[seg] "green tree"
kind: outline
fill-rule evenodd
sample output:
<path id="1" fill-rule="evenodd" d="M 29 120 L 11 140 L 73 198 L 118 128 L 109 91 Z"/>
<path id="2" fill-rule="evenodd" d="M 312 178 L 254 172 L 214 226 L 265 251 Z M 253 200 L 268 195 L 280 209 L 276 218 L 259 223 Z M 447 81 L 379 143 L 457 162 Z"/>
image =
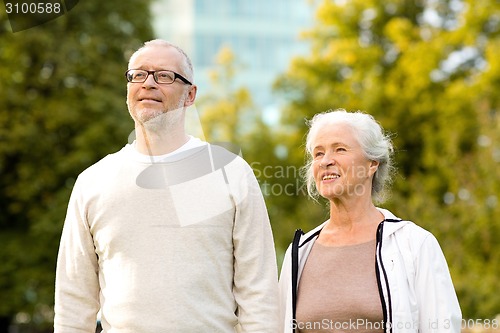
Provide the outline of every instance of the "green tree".
<path id="1" fill-rule="evenodd" d="M 0 12 L 0 75 L 2 79 L 0 94 L 0 263 L 0 316 L 7 324 L 16 314 L 23 313 L 23 318 L 37 325 L 50 325 L 53 300 L 56 256 L 67 204 L 73 184 L 78 173 L 108 153 L 115 151 L 126 142 L 133 125 L 129 118 L 125 103 L 126 82 L 124 76 L 129 54 L 144 41 L 152 37 L 149 15 L 149 1 L 114 0 L 101 2 L 82 1 L 69 13 L 43 25 L 17 33 L 11 32 L 5 12 Z"/>
<path id="2" fill-rule="evenodd" d="M 244 136 L 248 134 L 252 129 L 254 122 L 260 118 L 248 89 L 244 87 L 235 87 L 234 80 L 236 74 L 238 70 L 238 64 L 234 54 L 229 47 L 222 47 L 215 59 L 215 68 L 209 73 L 211 84 L 211 92 L 203 96 L 200 96 L 198 106 L 202 109 L 201 118 L 206 139 L 211 142 L 226 142 L 240 145 L 244 143 Z"/>
<path id="3" fill-rule="evenodd" d="M 303 119 L 329 109 L 342 108 L 369 112 L 389 131 L 393 133 L 399 172 L 394 183 L 392 198 L 385 206 L 404 218 L 411 219 L 436 234 L 448 259 L 464 315 L 470 318 L 490 318 L 500 312 L 500 298 L 493 296 L 500 287 L 498 257 L 500 246 L 496 240 L 500 238 L 499 205 L 499 98 L 496 92 L 500 87 L 498 54 L 500 43 L 500 2 L 493 0 L 478 1 L 360 0 L 341 1 L 325 0 L 318 7 L 315 26 L 303 35 L 312 43 L 309 56 L 296 58 L 277 86 L 278 91 L 291 100 L 283 114 L 283 124 L 289 129 L 288 150 L 290 164 L 298 166 L 303 164 L 303 139 L 306 129 Z M 286 226 L 304 216 L 305 221 L 294 223 L 309 229 L 324 220 L 325 206 L 317 206 L 304 213 L 305 197 L 298 202 L 280 219 Z"/>
<path id="4" fill-rule="evenodd" d="M 281 142 L 286 139 L 286 128 L 273 127 L 263 121 L 263 111 L 254 103 L 250 91 L 245 87 L 235 85 L 235 77 L 242 65 L 238 61 L 230 48 L 224 46 L 216 56 L 214 69 L 210 72 L 211 82 L 209 93 L 199 97 L 197 104 L 204 133 L 207 141 L 233 144 L 241 150 L 242 155 L 252 168 L 260 184 L 267 206 L 273 230 L 277 244 L 278 259 L 280 264 L 284 253 L 285 245 L 281 246 L 290 240 L 291 235 L 282 231 L 284 223 L 281 219 L 285 212 L 296 204 L 293 200 L 289 200 L 289 196 L 298 197 L 301 185 L 297 182 L 298 172 L 296 167 L 288 163 L 287 156 L 283 151 Z"/>

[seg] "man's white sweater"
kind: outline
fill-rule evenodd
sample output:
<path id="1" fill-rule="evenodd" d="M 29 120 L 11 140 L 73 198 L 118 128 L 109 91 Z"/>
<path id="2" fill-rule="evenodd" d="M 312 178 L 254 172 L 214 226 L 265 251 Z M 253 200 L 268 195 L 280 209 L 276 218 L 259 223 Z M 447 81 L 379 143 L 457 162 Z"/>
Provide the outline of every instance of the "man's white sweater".
<path id="1" fill-rule="evenodd" d="M 86 170 L 78 177 L 71 196 L 62 235 L 57 266 L 54 333 L 95 332 L 96 313 L 101 309 L 101 321 L 104 332 L 114 333 L 199 332 L 234 332 L 237 325 L 242 332 L 277 332 L 277 269 L 272 235 L 267 213 L 260 189 L 251 169 L 243 159 L 219 147 L 205 144 L 186 149 L 160 161 L 152 161 L 138 154 L 130 144 L 120 151 L 106 157 Z"/>

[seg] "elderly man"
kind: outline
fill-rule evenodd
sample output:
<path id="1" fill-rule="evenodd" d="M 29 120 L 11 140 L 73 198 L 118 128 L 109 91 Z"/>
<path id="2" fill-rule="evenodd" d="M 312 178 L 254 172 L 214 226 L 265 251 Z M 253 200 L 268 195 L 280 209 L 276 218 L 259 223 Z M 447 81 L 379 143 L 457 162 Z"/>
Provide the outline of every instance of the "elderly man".
<path id="1" fill-rule="evenodd" d="M 264 201 L 252 170 L 241 157 L 188 135 L 184 128 L 185 109 L 195 102 L 197 87 L 193 83 L 193 68 L 188 56 L 178 47 L 162 40 L 154 40 L 146 43 L 131 56 L 127 73 L 127 106 L 135 124 L 136 140 L 116 153 L 107 156 L 80 174 L 73 189 L 62 234 L 57 266 L 55 304 L 55 333 L 94 332 L 99 309 L 103 331 L 112 333 L 171 332 L 276 332 L 278 326 L 277 267 L 272 234 Z"/>

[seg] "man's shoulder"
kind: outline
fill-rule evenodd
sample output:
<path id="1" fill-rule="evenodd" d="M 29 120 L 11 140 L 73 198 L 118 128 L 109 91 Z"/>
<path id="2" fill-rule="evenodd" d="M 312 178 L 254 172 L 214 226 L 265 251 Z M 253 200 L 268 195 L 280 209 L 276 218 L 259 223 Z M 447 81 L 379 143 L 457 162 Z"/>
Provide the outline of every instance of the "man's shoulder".
<path id="1" fill-rule="evenodd" d="M 105 174 L 111 172 L 116 172 L 116 166 L 122 164 L 124 156 L 126 153 L 126 148 L 124 147 L 118 151 L 107 155 L 103 157 L 99 160 L 85 169 L 85 170 L 80 173 L 79 178 L 94 177 L 92 176 Z"/>
<path id="2" fill-rule="evenodd" d="M 233 144 L 223 143 L 210 143 L 209 145 L 215 164 L 221 167 L 225 166 L 233 162 L 242 163 L 246 163 L 242 157 L 241 150 L 239 146 Z"/>
<path id="3" fill-rule="evenodd" d="M 233 144 L 221 143 L 209 143 L 210 152 L 214 165 L 215 170 L 222 169 L 227 173 L 238 177 L 244 174 L 254 173 L 252 169 L 248 162 L 243 158 L 241 150 L 239 146 Z"/>

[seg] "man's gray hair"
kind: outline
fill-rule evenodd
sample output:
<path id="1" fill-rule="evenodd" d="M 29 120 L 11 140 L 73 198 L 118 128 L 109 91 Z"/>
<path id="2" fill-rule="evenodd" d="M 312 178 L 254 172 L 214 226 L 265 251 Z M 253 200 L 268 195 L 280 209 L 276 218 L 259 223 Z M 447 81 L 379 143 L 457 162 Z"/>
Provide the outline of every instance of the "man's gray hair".
<path id="1" fill-rule="evenodd" d="M 192 83 L 194 80 L 194 71 L 192 63 L 189 57 L 183 49 L 176 45 L 169 42 L 165 40 L 159 39 L 155 39 L 153 40 L 147 41 L 137 50 L 133 53 L 129 60 L 128 66 L 130 70 L 130 64 L 141 51 L 147 48 L 154 47 L 173 47 L 183 56 L 184 60 L 182 69 L 184 73 L 187 77 Z"/>

